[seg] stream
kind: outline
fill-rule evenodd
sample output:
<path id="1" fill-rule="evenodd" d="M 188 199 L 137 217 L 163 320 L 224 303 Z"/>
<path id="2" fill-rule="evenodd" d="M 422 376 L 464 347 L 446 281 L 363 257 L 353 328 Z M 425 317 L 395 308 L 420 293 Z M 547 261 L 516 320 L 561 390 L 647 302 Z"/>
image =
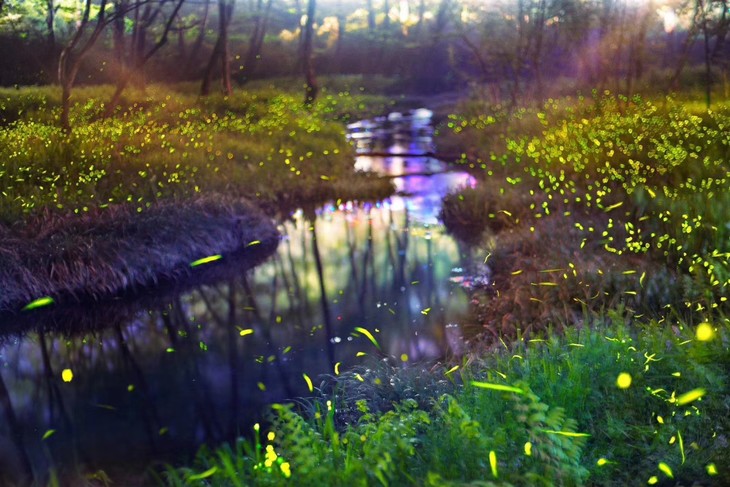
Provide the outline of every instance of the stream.
<path id="1" fill-rule="evenodd" d="M 475 183 L 469 174 L 450 171 L 443 162 L 421 155 L 434 152 L 429 110 L 421 109 L 349 125 L 350 137 L 358 152 L 356 167 L 392 177 L 399 193 L 385 202 L 361 205 L 350 202 L 322 207 L 311 222 L 299 211 L 279 227 L 283 238 L 275 255 L 253 270 L 231 261 L 197 284 L 128 302 L 108 302 L 92 308 L 40 312 L 29 333 L 0 336 L 0 483 L 27 483 L 31 479 L 47 479 L 49 470 L 93 472 L 102 469 L 113 478 L 131 471 L 143 471 L 153 461 L 188 461 L 203 443 L 214 444 L 246 434 L 268 404 L 311 396 L 303 372 L 318 386 L 323 374 L 334 374 L 335 364 L 343 369 L 385 356 L 405 366 L 461 353 L 460 324 L 468 314 L 468 296 L 457 282 L 465 250 L 446 233 L 437 218 L 443 194 L 457 187 Z M 378 350 L 357 328 L 370 330 L 382 350 Z"/>

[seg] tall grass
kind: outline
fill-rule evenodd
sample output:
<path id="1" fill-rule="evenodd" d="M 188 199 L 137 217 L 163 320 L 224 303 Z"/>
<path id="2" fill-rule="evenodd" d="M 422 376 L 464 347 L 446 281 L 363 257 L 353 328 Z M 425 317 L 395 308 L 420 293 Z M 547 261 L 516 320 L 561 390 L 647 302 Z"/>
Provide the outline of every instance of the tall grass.
<path id="1" fill-rule="evenodd" d="M 245 196 L 271 205 L 279 200 L 316 199 L 323 201 L 336 195 L 338 181 L 345 179 L 359 181 L 352 166 L 353 149 L 345 141 L 343 124 L 337 120 L 359 110 L 365 111 L 370 104 L 382 106 L 381 100 L 347 92 L 324 93 L 313 112 L 306 112 L 294 94 L 268 87 L 252 91 L 241 91 L 231 97 L 213 96 L 202 100 L 187 92 L 171 92 L 168 86 L 151 86 L 144 92 L 129 90 L 113 117 L 100 118 L 111 87 L 90 87 L 76 90 L 71 119 L 74 130 L 70 138 L 56 125 L 57 95 L 54 88 L 30 88 L 0 91 L 0 119 L 6 122 L 0 129 L 0 158 L 4 163 L 0 175 L 0 219 L 11 222 L 44 208 L 78 213 L 109 204 L 133 203 L 141 208 L 157 200 L 173 197 L 191 197 L 202 192 L 216 192 L 238 197 Z M 363 190 L 388 195 L 390 185 L 366 179 Z"/>
<path id="2" fill-rule="evenodd" d="M 452 385 L 421 390 L 423 404 L 412 397 L 389 403 L 380 399 L 389 382 L 398 382 L 404 374 L 412 380 L 413 370 L 384 369 L 382 365 L 344 374 L 333 392 L 303 415 L 290 406 L 274 406 L 268 426 L 256 426 L 251 440 L 241 439 L 233 446 L 202 450 L 191 468 L 167 469 L 161 478 L 167 485 L 376 485 L 463 485 L 478 482 L 483 485 L 640 485 L 658 483 L 721 485 L 730 478 L 727 466 L 730 420 L 728 414 L 729 320 L 716 321 L 697 334 L 695 328 L 679 323 L 669 328 L 651 320 L 630 324 L 625 314 L 618 310 L 587 326 L 544 340 L 521 340 L 448 370 L 439 367 L 420 373 L 436 384 L 445 380 Z M 365 396 L 349 394 L 351 381 Z M 340 414 L 349 419 L 338 422 Z"/>

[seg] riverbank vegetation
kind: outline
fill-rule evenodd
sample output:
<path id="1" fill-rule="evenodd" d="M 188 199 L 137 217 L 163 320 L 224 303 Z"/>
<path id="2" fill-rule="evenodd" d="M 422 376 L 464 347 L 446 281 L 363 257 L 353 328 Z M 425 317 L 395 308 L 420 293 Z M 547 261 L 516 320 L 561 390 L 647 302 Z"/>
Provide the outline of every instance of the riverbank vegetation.
<path id="1" fill-rule="evenodd" d="M 273 219 L 301 206 L 307 214 L 325 201 L 382 199 L 394 191 L 389 181 L 355 172 L 343 121 L 388 112 L 386 99 L 365 94 L 373 82 L 380 94 L 468 92 L 439 127 L 438 152 L 463 154 L 460 163 L 480 180 L 476 188 L 463 188 L 445 197 L 442 214 L 446 228 L 469 247 L 473 265 L 465 270 L 480 285 L 469 291 L 474 311 L 466 357 L 425 370 L 390 368 L 382 363 L 344 372 L 301 410 L 278 404 L 268 422 L 234 445 L 201 452 L 192 468 L 168 468 L 159 481 L 174 485 L 320 484 L 502 485 L 728 484 L 728 348 L 730 268 L 730 103 L 730 22 L 726 0 L 675 2 L 577 2 L 449 0 L 338 2 L 292 1 L 0 0 L 0 185 L 0 312 L 18 313 L 70 300 L 97 299 L 180 276 L 239 251 L 259 262 L 279 241 Z M 320 270 L 322 304 L 327 297 Z M 564 97 L 580 90 L 589 96 Z"/>
<path id="2" fill-rule="evenodd" d="M 727 416 L 728 338 L 727 326 L 705 323 L 698 327 L 682 325 L 665 326 L 652 319 L 637 320 L 617 309 L 585 325 L 545 339 L 520 340 L 510 347 L 501 345 L 466 364 L 415 370 L 393 368 L 382 362 L 354 369 L 331 381 L 326 398 L 309 404 L 304 417 L 290 406 L 276 405 L 266 426 L 255 425 L 252 440 L 241 439 L 234 445 L 202 450 L 190 468 L 168 469 L 161 479 L 168 485 L 209 485 L 213 486 L 306 484 L 343 485 L 492 485 L 662 485 L 675 482 L 682 484 L 721 485 L 729 480 L 726 464 L 730 423 Z"/>
<path id="3" fill-rule="evenodd" d="M 107 296 L 130 286 L 145 286 L 189 269 L 189 263 L 207 256 L 232 252 L 252 242 L 264 242 L 271 252 L 275 229 L 270 217 L 301 207 L 311 207 L 333 199 L 380 199 L 392 193 L 392 184 L 353 170 L 353 150 L 344 137 L 344 123 L 354 113 L 383 112 L 384 99 L 361 95 L 355 80 L 339 82 L 341 91 L 325 91 L 311 111 L 305 110 L 289 91 L 262 86 L 230 97 L 214 96 L 200 100 L 183 85 L 171 93 L 169 87 L 150 87 L 144 92 L 129 91 L 113 117 L 103 117 L 104 103 L 111 87 L 92 87 L 78 90 L 70 118 L 75 130 L 68 135 L 56 122 L 60 103 L 57 90 L 48 87 L 0 90 L 0 160 L 4 161 L 0 173 L 0 288 L 7 290 L 0 299 L 0 310 L 15 310 L 43 296 L 46 303 L 64 296 Z"/>
<path id="4" fill-rule="evenodd" d="M 447 227 L 459 235 L 468 233 L 490 260 L 492 287 L 480 298 L 482 322 L 492 337 L 537 331 L 551 323 L 576 322 L 587 311 L 601 312 L 623 304 L 637 314 L 662 315 L 670 311 L 696 322 L 729 313 L 728 292 L 730 285 L 730 196 L 726 190 L 730 180 L 730 131 L 730 105 L 723 103 L 708 111 L 702 104 L 671 99 L 655 100 L 598 94 L 589 98 L 550 100 L 542 106 L 509 113 L 473 105 L 449 120 L 445 127 L 446 138 L 466 148 L 467 164 L 484 177 L 479 187 L 456 192 L 445 199 L 442 216 Z"/>

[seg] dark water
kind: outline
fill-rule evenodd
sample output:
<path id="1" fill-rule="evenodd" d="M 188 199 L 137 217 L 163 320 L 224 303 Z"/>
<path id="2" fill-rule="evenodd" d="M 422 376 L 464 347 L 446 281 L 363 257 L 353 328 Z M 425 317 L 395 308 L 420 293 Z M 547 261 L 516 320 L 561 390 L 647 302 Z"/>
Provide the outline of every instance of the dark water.
<path id="1" fill-rule="evenodd" d="M 142 469 L 153 459 L 188 459 L 202 443 L 217 443 L 248 431 L 266 404 L 309 395 L 303 372 L 319 384 L 319 374 L 333 374 L 336 362 L 344 369 L 375 356 L 389 355 L 405 365 L 458 352 L 459 341 L 446 339 L 467 312 L 467 295 L 450 280 L 453 269 L 462 266 L 458 244 L 445 234 L 437 219 L 441 196 L 452 187 L 473 183 L 467 174 L 450 172 L 431 176 L 410 176 L 393 179 L 403 195 L 375 205 L 356 206 L 350 203 L 322 208 L 312 222 L 299 212 L 280 227 L 284 237 L 276 254 L 253 271 L 233 260 L 217 264 L 216 278 L 181 292 L 168 291 L 131 302 L 110 302 L 93 309 L 54 311 L 24 318 L 33 329 L 23 336 L 6 335 L 0 344 L 0 485 L 46 478 L 49 469 L 65 472 L 92 472 L 102 468 L 111 475 Z M 414 154 L 432 150 L 427 114 L 419 118 L 392 116 L 352 130 L 359 152 L 375 150 Z M 433 173 L 445 169 L 442 163 L 426 157 L 359 157 L 356 166 L 392 175 Z M 383 348 L 381 353 L 354 327 L 369 329 Z"/>

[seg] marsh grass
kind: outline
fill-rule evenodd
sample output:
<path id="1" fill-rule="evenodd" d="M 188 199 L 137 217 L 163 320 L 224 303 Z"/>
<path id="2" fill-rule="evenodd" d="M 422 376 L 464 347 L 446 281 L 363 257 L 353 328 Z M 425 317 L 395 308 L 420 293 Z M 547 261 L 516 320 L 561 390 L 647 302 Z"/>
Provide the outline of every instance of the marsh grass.
<path id="1" fill-rule="evenodd" d="M 254 254 L 269 254 L 276 248 L 279 236 L 274 224 L 253 205 L 243 200 L 211 196 L 190 200 L 155 204 L 141 212 L 130 206 L 119 205 L 93 211 L 80 215 L 60 216 L 54 213 L 36 215 L 0 235 L 0 286 L 4 291 L 0 299 L 0 311 L 14 311 L 40 297 L 49 296 L 55 299 L 77 301 L 84 299 L 108 297 L 123 291 L 129 291 L 188 274 L 191 270 L 190 263 L 207 256 L 229 254 L 250 245 Z"/>
<path id="2" fill-rule="evenodd" d="M 672 327 L 653 321 L 631 322 L 624 310 L 615 309 L 579 329 L 573 328 L 544 340 L 520 340 L 486 354 L 473 355 L 456 370 L 442 366 L 406 369 L 377 365 L 344 373 L 334 390 L 304 413 L 289 405 L 274 406 L 268 425 L 255 427 L 252 438 L 213 450 L 204 447 L 191 468 L 168 468 L 161 479 L 168 485 L 351 485 L 463 485 L 478 481 L 486 485 L 628 485 L 674 481 L 683 484 L 720 485 L 729 478 L 726 463 L 730 425 L 728 418 L 728 319 L 713 323 L 711 340 L 698 340 L 694 327 L 675 321 Z M 415 397 L 393 397 L 393 390 L 407 391 L 414 378 L 437 387 L 421 387 Z M 622 373 L 631 376 L 630 385 L 616 383 Z M 694 400 L 684 399 L 689 391 L 698 391 Z"/>

